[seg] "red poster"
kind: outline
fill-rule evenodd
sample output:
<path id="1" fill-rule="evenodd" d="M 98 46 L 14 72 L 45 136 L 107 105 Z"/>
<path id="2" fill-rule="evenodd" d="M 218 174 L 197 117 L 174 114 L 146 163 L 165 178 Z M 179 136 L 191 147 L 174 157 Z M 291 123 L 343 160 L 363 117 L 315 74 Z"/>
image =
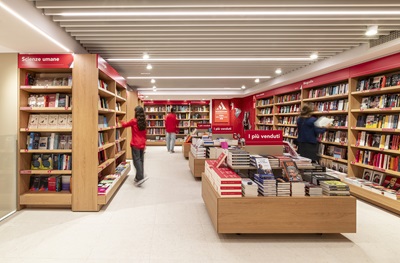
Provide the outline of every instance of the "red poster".
<path id="1" fill-rule="evenodd" d="M 72 68 L 74 59 L 72 54 L 18 54 L 18 68 Z"/>
<path id="2" fill-rule="evenodd" d="M 283 131 L 281 130 L 249 130 L 244 132 L 245 136 L 245 141 L 246 145 L 283 145 Z"/>
<path id="3" fill-rule="evenodd" d="M 121 85 L 126 88 L 127 84 L 126 79 L 119 75 L 119 74 L 113 67 L 109 65 L 107 61 L 105 61 L 102 57 L 98 56 L 98 68 Z"/>
<path id="4" fill-rule="evenodd" d="M 219 100 L 215 100 L 216 105 L 214 107 L 214 115 L 213 113 L 215 123 L 229 123 L 229 109 L 228 102 L 226 101 Z"/>
<path id="5" fill-rule="evenodd" d="M 223 126 L 213 125 L 212 128 L 212 133 L 215 134 L 233 134 L 233 126 Z"/>

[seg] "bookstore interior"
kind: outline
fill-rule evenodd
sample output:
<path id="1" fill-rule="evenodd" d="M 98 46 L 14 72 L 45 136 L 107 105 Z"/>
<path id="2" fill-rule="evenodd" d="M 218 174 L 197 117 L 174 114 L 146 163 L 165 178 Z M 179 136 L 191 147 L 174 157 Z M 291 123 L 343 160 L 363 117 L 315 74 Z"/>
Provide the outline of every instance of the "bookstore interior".
<path id="1" fill-rule="evenodd" d="M 319 50 L 322 57 L 319 61 L 293 62 L 292 69 L 271 79 L 258 77 L 252 87 L 240 87 L 232 93 L 218 92 L 210 88 L 200 95 L 191 95 L 189 82 L 185 82 L 186 88 L 177 88 L 170 94 L 162 89 L 163 77 L 130 78 L 122 63 L 110 59 L 112 52 L 93 52 L 95 45 L 74 31 L 70 31 L 83 46 L 74 52 L 66 52 L 49 45 L 58 52 L 47 52 L 25 49 L 21 52 L 0 51 L 0 99 L 2 122 L 7 123 L 0 134 L 1 189 L 2 197 L 1 219 L 23 209 L 62 208 L 77 212 L 99 211 L 106 208 L 126 180 L 130 171 L 134 169 L 130 147 L 131 136 L 130 129 L 121 126 L 121 122 L 133 119 L 135 106 L 143 106 L 146 119 L 147 147 L 166 146 L 165 118 L 173 108 L 177 117 L 176 146 L 182 148 L 182 156 L 176 157 L 187 159 L 187 169 L 198 182 L 204 204 L 216 233 L 356 233 L 357 198 L 396 214 L 400 214 L 400 55 L 399 24 L 386 34 L 381 33 L 380 38 L 393 34 L 397 37 L 375 45 L 365 44 L 329 55 L 321 46 Z M 316 120 L 315 126 L 325 127 L 325 132 L 316 135 L 318 142 L 318 163 L 298 154 L 298 119 L 304 105 L 309 105 Z M 143 70 L 138 67 L 157 56 L 157 52 L 149 50 L 143 54 L 151 57 L 129 65 L 137 75 Z M 47 1 L 36 1 L 36 6 L 55 19 L 60 11 L 45 6 Z M 3 1 L 0 8 L 5 13 L 13 7 L 12 1 Z M 302 215 L 295 223 L 291 222 L 291 214 L 298 212 Z M 222 85 L 217 77 L 212 85 Z M 72 26 L 61 21 L 63 28 Z M 282 227 L 275 226 L 277 221 L 282 222 Z M 182 75 L 189 72 L 181 67 Z M 323 218 L 324 224 L 315 224 Z M 121 56 L 134 57 L 121 52 Z M 188 65 L 188 70 L 197 68 Z M 171 80 L 166 80 L 167 85 L 171 85 Z M 154 67 L 159 65 L 155 58 Z"/>

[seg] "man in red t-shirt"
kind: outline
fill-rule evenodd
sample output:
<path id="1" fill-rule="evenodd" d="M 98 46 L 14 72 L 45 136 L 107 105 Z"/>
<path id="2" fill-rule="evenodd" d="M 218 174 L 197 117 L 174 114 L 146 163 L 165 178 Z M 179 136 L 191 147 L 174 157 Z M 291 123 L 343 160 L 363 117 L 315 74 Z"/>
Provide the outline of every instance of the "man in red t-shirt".
<path id="1" fill-rule="evenodd" d="M 174 149 L 176 137 L 176 133 L 178 122 L 175 112 L 175 110 L 172 106 L 169 114 L 167 114 L 165 121 L 166 136 L 166 140 L 167 148 L 168 152 L 173 153 L 174 153 Z"/>

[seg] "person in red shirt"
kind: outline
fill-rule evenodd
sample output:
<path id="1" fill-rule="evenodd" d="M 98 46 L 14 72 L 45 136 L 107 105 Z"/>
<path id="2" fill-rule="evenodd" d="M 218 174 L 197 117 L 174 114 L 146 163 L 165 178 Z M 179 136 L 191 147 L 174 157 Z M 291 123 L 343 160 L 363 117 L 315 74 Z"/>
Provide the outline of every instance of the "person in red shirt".
<path id="1" fill-rule="evenodd" d="M 178 121 L 175 112 L 175 108 L 171 107 L 170 113 L 168 114 L 167 115 L 165 121 L 166 136 L 166 140 L 167 148 L 168 152 L 173 153 L 174 153 L 174 149 L 176 137 L 176 133 Z"/>
<path id="2" fill-rule="evenodd" d="M 131 131 L 132 135 L 130 144 L 132 153 L 133 163 L 136 170 L 136 176 L 134 180 L 136 186 L 139 186 L 149 178 L 144 176 L 144 152 L 146 144 L 146 122 L 145 118 L 144 109 L 140 106 L 135 107 L 135 117 L 129 121 L 125 122 L 121 121 L 121 125 L 124 127 L 131 127 Z"/>

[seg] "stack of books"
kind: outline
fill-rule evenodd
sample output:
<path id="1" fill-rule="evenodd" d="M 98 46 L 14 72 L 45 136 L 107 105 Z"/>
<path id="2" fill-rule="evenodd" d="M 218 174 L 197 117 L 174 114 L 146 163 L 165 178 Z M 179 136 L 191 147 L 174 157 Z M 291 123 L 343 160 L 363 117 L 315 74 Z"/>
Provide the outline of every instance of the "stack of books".
<path id="1" fill-rule="evenodd" d="M 266 158 L 268 158 L 270 164 L 273 169 L 275 168 L 279 168 L 280 167 L 280 163 L 279 158 L 276 157 L 271 155 L 267 155 Z"/>
<path id="2" fill-rule="evenodd" d="M 208 168 L 211 173 L 209 176 L 211 183 L 220 196 L 221 197 L 242 197 L 242 178 L 229 168 L 212 166 Z"/>
<path id="3" fill-rule="evenodd" d="M 227 161 L 228 165 L 233 166 L 250 166 L 250 154 L 247 152 L 242 150 L 236 149 L 238 150 L 229 150 L 228 152 Z"/>
<path id="4" fill-rule="evenodd" d="M 340 181 L 340 179 L 336 177 L 330 176 L 332 175 L 327 174 L 327 172 L 325 172 L 323 173 L 313 174 L 311 178 L 312 178 L 311 183 L 316 185 L 320 185 L 322 181 Z"/>
<path id="5" fill-rule="evenodd" d="M 248 197 L 254 197 L 258 196 L 258 186 L 255 182 L 248 178 L 242 178 L 242 192 L 243 196 Z"/>
<path id="6" fill-rule="evenodd" d="M 192 144 L 191 147 L 191 152 L 195 158 L 204 158 L 205 160 L 206 156 L 206 148 L 200 145 L 196 145 Z"/>
<path id="7" fill-rule="evenodd" d="M 323 195 L 322 191 L 322 187 L 320 186 L 308 183 L 305 186 L 305 190 L 306 196 L 321 196 Z"/>
<path id="8" fill-rule="evenodd" d="M 115 183 L 119 180 L 120 176 L 120 174 L 109 174 L 111 175 L 106 175 L 98 184 L 98 195 L 103 195 L 107 194 Z"/>
<path id="9" fill-rule="evenodd" d="M 350 196 L 350 191 L 349 186 L 345 183 L 338 181 L 322 181 L 320 184 L 323 190 L 323 194 L 329 196 Z"/>
<path id="10" fill-rule="evenodd" d="M 305 183 L 303 182 L 291 182 L 291 196 L 305 196 Z"/>
<path id="11" fill-rule="evenodd" d="M 254 180 L 258 186 L 258 192 L 263 196 L 276 196 L 277 194 L 276 180 L 273 175 L 257 174 L 254 175 Z"/>
<path id="12" fill-rule="evenodd" d="M 290 196 L 291 192 L 290 182 L 279 182 L 278 180 L 277 185 L 277 196 Z"/>

